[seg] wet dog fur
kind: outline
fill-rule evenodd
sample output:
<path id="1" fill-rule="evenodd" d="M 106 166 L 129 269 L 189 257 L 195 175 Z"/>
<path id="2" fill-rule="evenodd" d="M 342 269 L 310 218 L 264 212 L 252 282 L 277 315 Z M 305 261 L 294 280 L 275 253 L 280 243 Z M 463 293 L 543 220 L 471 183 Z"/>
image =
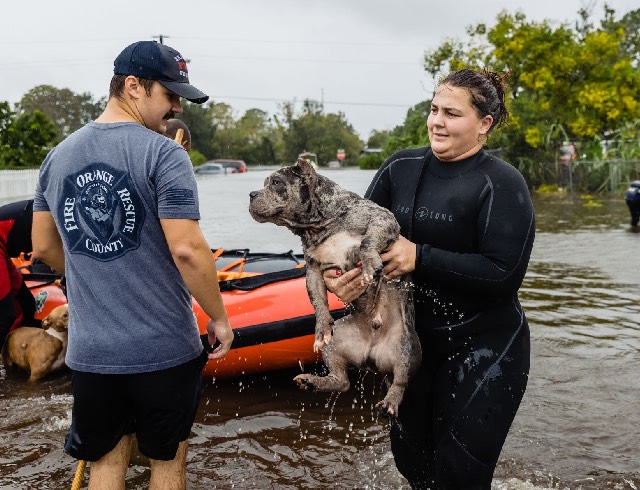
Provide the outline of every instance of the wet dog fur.
<path id="1" fill-rule="evenodd" d="M 69 318 L 67 304 L 55 307 L 51 312 L 42 322 L 42 328 L 30 327 L 19 327 L 9 334 L 2 348 L 2 357 L 4 365 L 8 368 L 15 367 L 30 372 L 29 381 L 33 382 L 52 372 L 59 370 L 65 366 L 64 360 L 67 348 L 67 338 Z"/>
<path id="2" fill-rule="evenodd" d="M 347 391 L 350 386 L 348 371 L 350 366 L 386 374 L 388 390 L 384 399 L 376 405 L 380 413 L 395 418 L 409 378 L 417 371 L 421 361 L 421 348 L 414 326 L 414 316 L 412 296 L 406 280 L 385 281 L 381 276 L 383 265 L 379 254 L 398 239 L 400 229 L 394 215 L 388 210 L 341 187 L 329 179 L 317 173 L 309 163 L 300 158 L 297 164 L 277 170 L 265 179 L 264 188 L 250 193 L 250 214 L 257 222 L 270 222 L 287 228 L 300 237 L 307 267 L 307 291 L 316 315 L 314 351 L 321 350 L 324 362 L 329 371 L 327 377 L 304 374 L 296 376 L 295 380 L 301 389 L 324 391 Z M 370 286 L 351 306 L 349 315 L 335 322 L 330 313 L 323 275 L 326 270 L 347 271 L 357 266 L 360 261 L 362 266 L 364 279 Z"/>

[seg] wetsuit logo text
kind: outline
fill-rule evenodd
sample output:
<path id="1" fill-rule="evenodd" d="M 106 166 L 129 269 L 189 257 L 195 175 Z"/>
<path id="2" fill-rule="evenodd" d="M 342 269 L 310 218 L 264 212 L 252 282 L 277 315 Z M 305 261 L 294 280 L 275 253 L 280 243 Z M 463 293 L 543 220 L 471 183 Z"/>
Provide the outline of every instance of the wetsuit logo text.
<path id="1" fill-rule="evenodd" d="M 427 220 L 432 220 L 449 222 L 453 222 L 453 215 L 439 211 L 435 211 L 425 207 L 421 207 L 417 209 L 415 215 L 416 219 L 420 221 Z"/>

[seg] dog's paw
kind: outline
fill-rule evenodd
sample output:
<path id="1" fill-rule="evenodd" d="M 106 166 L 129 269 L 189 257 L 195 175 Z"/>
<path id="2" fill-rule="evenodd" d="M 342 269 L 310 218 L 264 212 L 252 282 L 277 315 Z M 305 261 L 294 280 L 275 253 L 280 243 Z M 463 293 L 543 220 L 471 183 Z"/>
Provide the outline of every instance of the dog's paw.
<path id="1" fill-rule="evenodd" d="M 295 377 L 294 380 L 300 389 L 307 391 L 311 391 L 315 390 L 315 386 L 313 383 L 313 376 L 308 374 L 300 374 Z"/>
<path id="2" fill-rule="evenodd" d="M 362 276 L 364 284 L 368 285 L 372 283 L 374 279 L 374 276 L 375 272 L 373 269 L 369 268 L 363 268 L 363 276 Z"/>
<path id="3" fill-rule="evenodd" d="M 362 265 L 363 279 L 366 284 L 371 284 L 373 281 L 381 276 L 384 266 L 378 254 L 374 253 L 376 254 L 365 257 L 362 261 Z"/>
<path id="4" fill-rule="evenodd" d="M 397 417 L 398 407 L 394 404 L 386 400 L 382 400 L 376 404 L 376 409 L 378 410 L 379 414 L 387 418 L 392 419 Z"/>
<path id="5" fill-rule="evenodd" d="M 321 339 L 317 339 L 314 341 L 313 348 L 314 353 L 316 353 L 320 351 L 324 345 L 324 341 Z"/>
<path id="6" fill-rule="evenodd" d="M 327 331 L 318 333 L 316 335 L 313 347 L 314 352 L 318 352 L 322 350 L 322 348 L 331 342 L 332 338 L 332 330 L 328 329 Z"/>

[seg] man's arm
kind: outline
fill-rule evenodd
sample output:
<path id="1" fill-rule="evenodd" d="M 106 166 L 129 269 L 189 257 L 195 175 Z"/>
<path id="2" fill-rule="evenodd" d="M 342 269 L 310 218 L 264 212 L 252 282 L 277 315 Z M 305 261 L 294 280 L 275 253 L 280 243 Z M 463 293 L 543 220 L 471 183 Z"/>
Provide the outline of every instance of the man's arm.
<path id="1" fill-rule="evenodd" d="M 58 272 L 64 274 L 65 270 L 64 257 L 64 251 L 62 241 L 50 211 L 37 211 L 33 213 L 32 236 L 33 257 L 42 261 Z"/>
<path id="2" fill-rule="evenodd" d="M 224 356 L 230 348 L 233 340 L 233 333 L 230 326 L 218 284 L 217 272 L 212 252 L 196 220 L 186 219 L 160 219 L 161 224 L 174 261 L 190 292 L 205 312 L 212 320 L 207 327 L 210 343 L 213 344 L 217 338 L 221 344 L 208 358 L 212 359 Z"/>

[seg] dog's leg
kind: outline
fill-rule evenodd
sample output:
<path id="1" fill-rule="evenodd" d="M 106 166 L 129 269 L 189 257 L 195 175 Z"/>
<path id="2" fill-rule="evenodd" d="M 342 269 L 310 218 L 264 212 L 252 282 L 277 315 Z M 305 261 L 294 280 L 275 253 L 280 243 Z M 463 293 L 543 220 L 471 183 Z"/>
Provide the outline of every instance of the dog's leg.
<path id="1" fill-rule="evenodd" d="M 29 382 L 33 382 L 37 381 L 44 376 L 50 371 L 52 366 L 55 359 L 51 357 L 47 360 L 39 360 L 32 365 L 30 372 Z"/>
<path id="2" fill-rule="evenodd" d="M 398 357 L 398 361 L 393 370 L 393 378 L 388 387 L 387 393 L 383 400 L 377 403 L 376 407 L 381 415 L 391 418 L 397 417 L 398 413 L 398 408 L 403 398 L 410 376 L 419 368 L 421 355 L 418 343 L 417 352 L 410 352 L 406 350 Z M 414 351 L 416 346 L 411 346 Z"/>
<path id="3" fill-rule="evenodd" d="M 365 283 L 369 284 L 375 280 L 375 279 L 380 277 L 383 269 L 383 264 L 379 254 L 380 249 L 374 237 L 367 236 L 363 239 L 360 251 L 360 256 L 362 264 L 363 276 Z"/>
<path id="4" fill-rule="evenodd" d="M 391 418 L 397 417 L 398 413 L 398 408 L 403 398 L 411 374 L 417 370 L 417 366 L 414 359 L 409 357 L 411 353 L 401 345 L 397 354 L 397 359 L 393 367 L 392 380 L 387 382 L 387 393 L 383 400 L 377 403 L 376 407 L 381 415 Z M 404 337 L 402 343 L 405 343 L 407 339 Z"/>
<path id="5" fill-rule="evenodd" d="M 385 287 L 383 277 L 378 277 L 374 282 L 372 286 L 368 289 L 366 297 L 367 302 L 365 311 L 373 317 L 372 328 L 379 329 L 382 325 L 382 314 L 381 309 L 384 307 L 379 300 L 382 288 Z"/>
<path id="6" fill-rule="evenodd" d="M 300 374 L 293 379 L 301 389 L 309 391 L 333 391 L 346 392 L 350 387 L 350 383 L 348 375 L 348 360 L 341 354 L 335 352 L 336 346 L 334 341 L 323 349 L 323 360 L 329 372 L 326 376 L 317 376 L 309 374 Z"/>
<path id="7" fill-rule="evenodd" d="M 365 235 L 360 247 L 361 258 L 363 265 L 363 272 L 365 281 L 370 282 L 382 274 L 383 265 L 379 254 L 397 240 L 400 231 L 397 222 L 389 215 L 383 214 L 373 216 L 369 221 Z"/>
<path id="8" fill-rule="evenodd" d="M 408 376 L 405 376 L 403 380 L 400 381 L 396 380 L 394 372 L 394 379 L 388 387 L 387 393 L 383 400 L 377 403 L 376 407 L 380 414 L 386 417 L 393 418 L 397 417 L 398 413 L 398 408 L 403 398 L 408 380 Z"/>
<path id="9" fill-rule="evenodd" d="M 419 339 L 415 330 L 415 316 L 412 295 L 408 289 L 394 291 L 395 295 L 393 297 L 399 307 L 399 315 L 393 323 L 403 332 L 397 342 L 393 353 L 395 361 L 392 365 L 393 378 L 389 384 L 386 396 L 376 406 L 381 414 L 390 418 L 395 418 L 398 414 L 398 408 L 402 400 L 410 378 L 418 371 L 422 358 L 422 351 Z"/>
<path id="10" fill-rule="evenodd" d="M 307 289 L 310 301 L 315 311 L 316 318 L 315 335 L 315 339 L 313 347 L 314 352 L 318 352 L 332 340 L 334 321 L 329 310 L 327 292 L 322 273 L 319 267 L 316 267 L 312 260 L 307 260 L 307 270 L 306 281 Z"/>

